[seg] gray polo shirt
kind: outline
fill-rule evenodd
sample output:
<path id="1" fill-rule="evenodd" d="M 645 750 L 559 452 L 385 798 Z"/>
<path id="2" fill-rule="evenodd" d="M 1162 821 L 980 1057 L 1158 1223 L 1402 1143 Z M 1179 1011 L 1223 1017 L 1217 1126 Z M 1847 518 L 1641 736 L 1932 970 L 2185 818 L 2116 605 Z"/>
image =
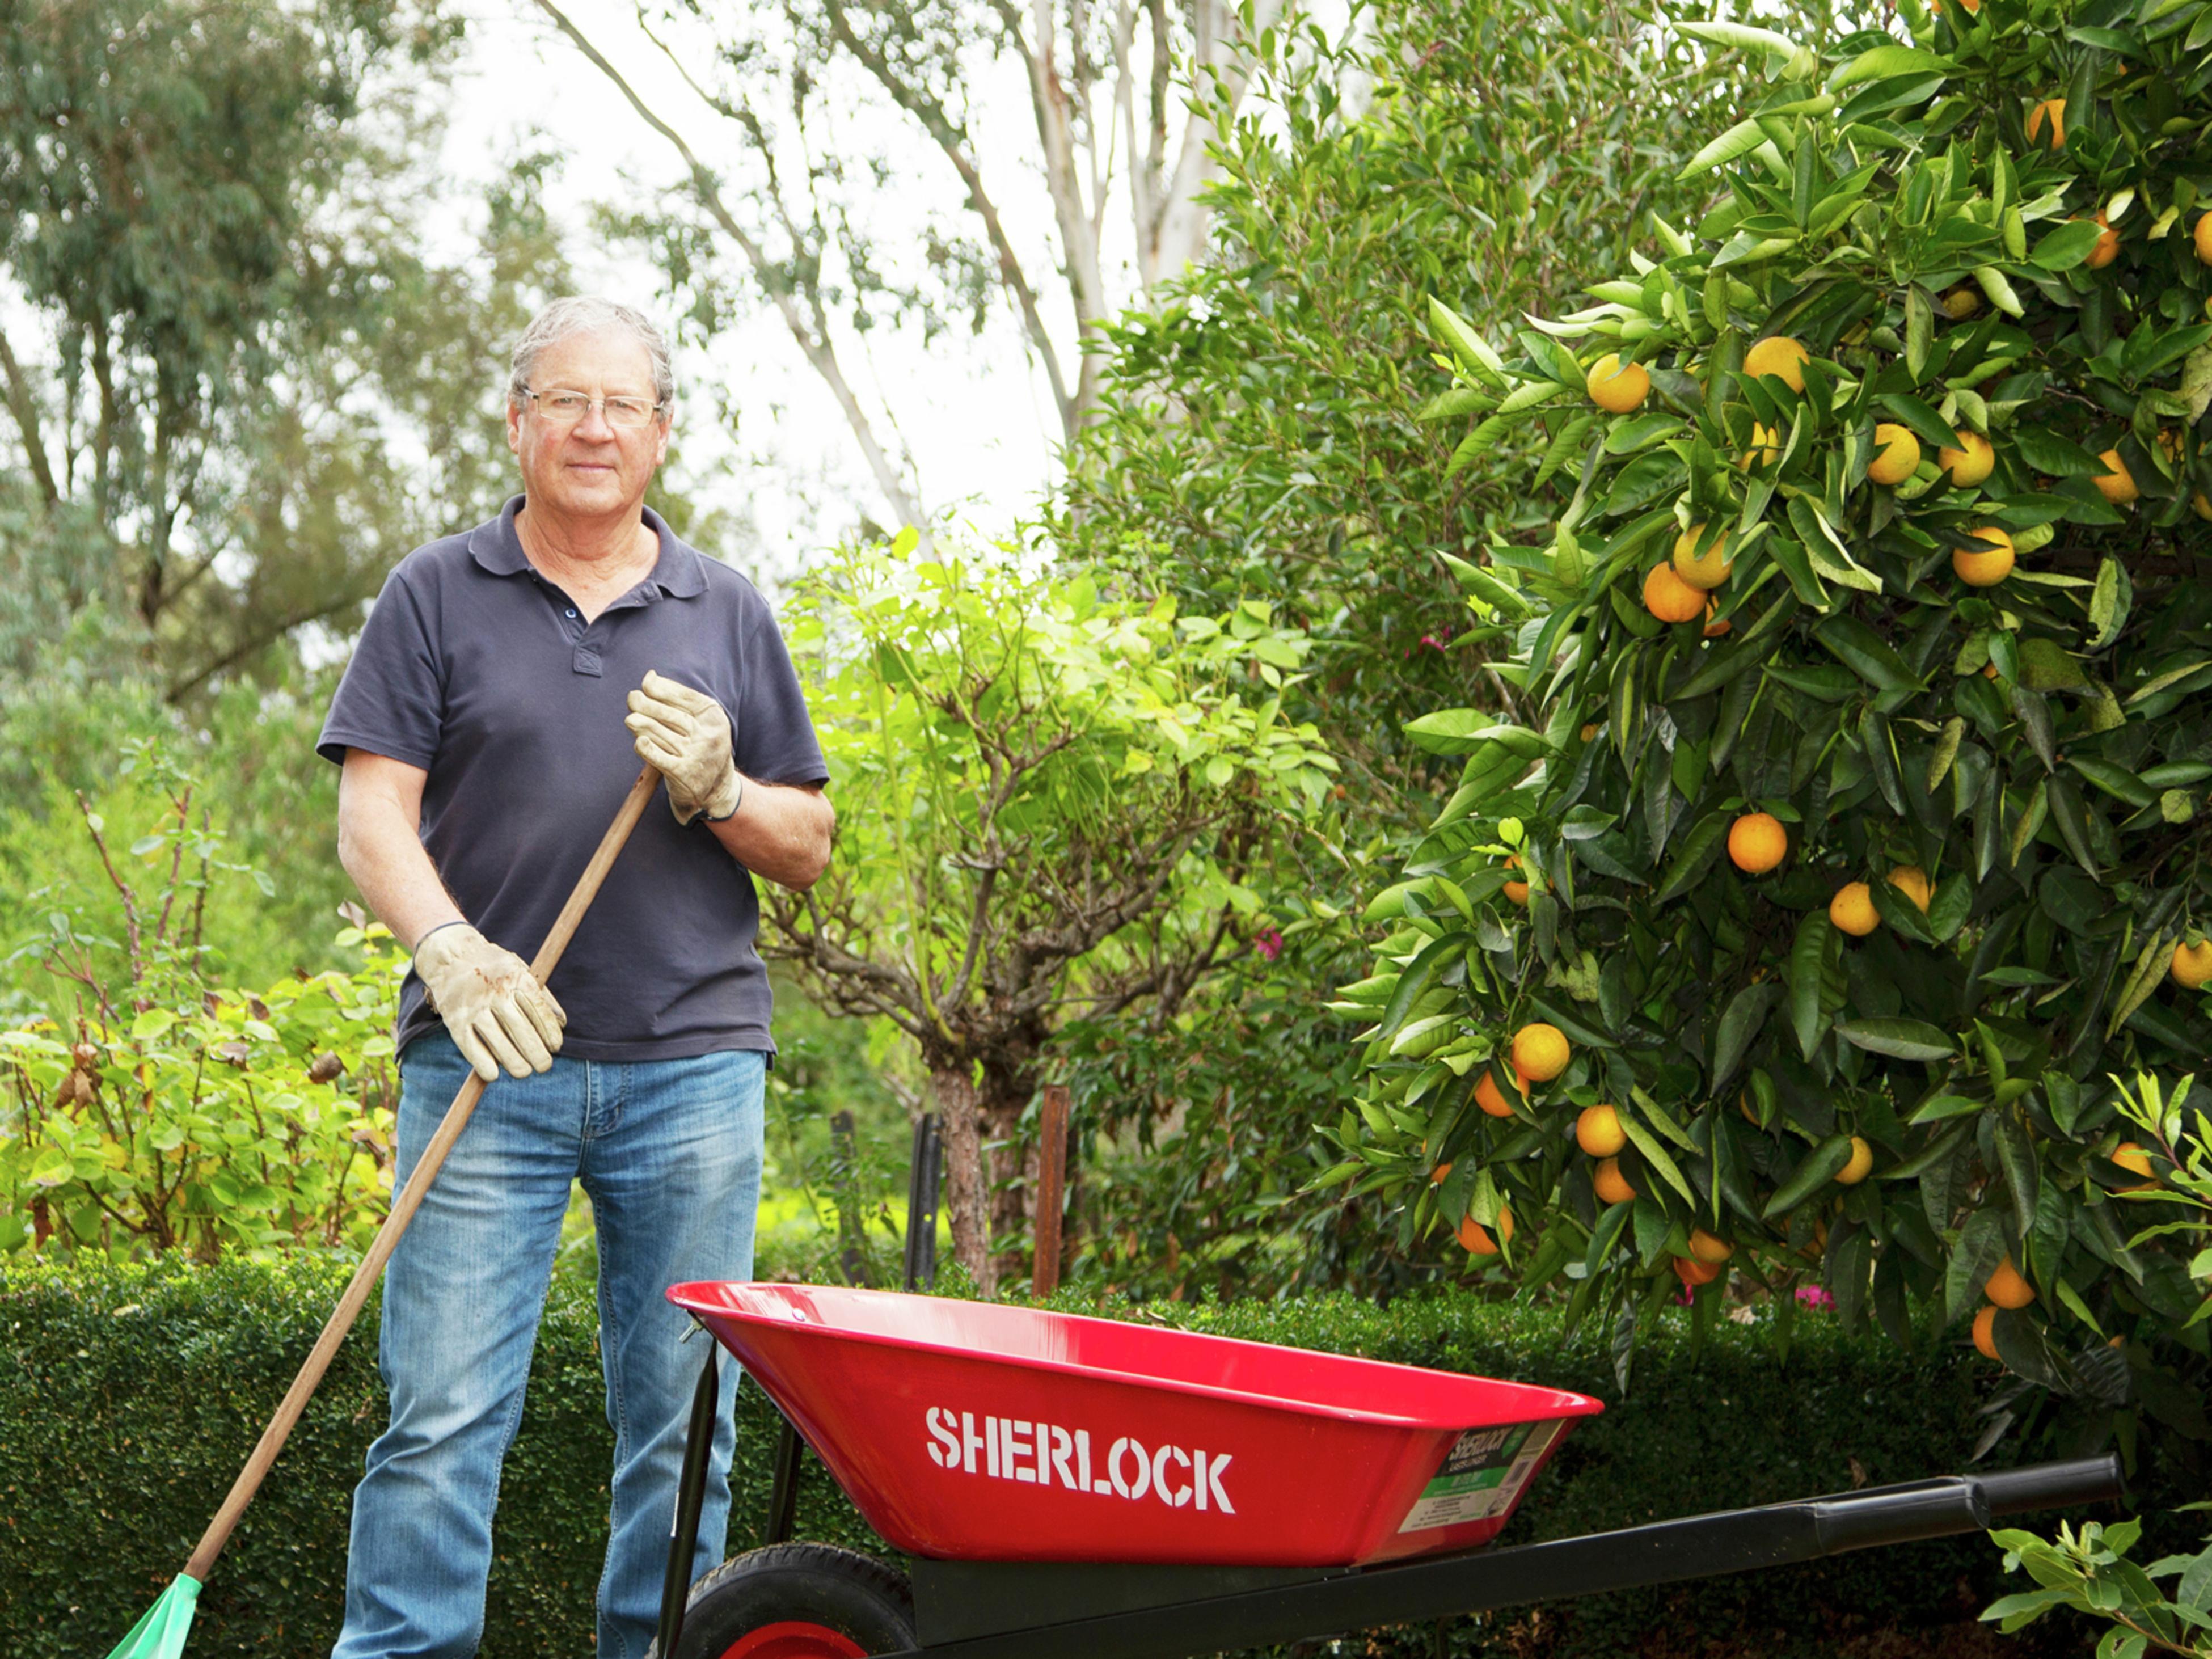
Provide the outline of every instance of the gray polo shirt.
<path id="1" fill-rule="evenodd" d="M 520 495 L 493 521 L 415 550 L 395 568 L 379 596 L 330 709 L 317 749 L 337 763 L 356 747 L 425 769 L 421 839 L 462 913 L 490 939 L 528 959 L 538 949 L 641 766 L 624 722 L 627 696 L 650 668 L 714 696 L 731 718 L 738 771 L 759 781 L 811 786 L 829 776 L 799 683 L 769 607 L 744 575 L 686 547 L 650 509 L 642 517 L 660 542 L 653 572 L 587 625 L 565 594 L 532 567 L 514 528 Z M 568 1015 L 562 1055 L 599 1061 L 657 1060 L 736 1049 L 771 1050 L 771 991 L 754 945 L 760 912 L 752 879 L 700 819 L 680 828 L 662 792 L 656 794 L 576 933 L 549 986 Z M 403 988 L 397 1038 L 400 1048 L 440 1023 L 411 971 Z"/>

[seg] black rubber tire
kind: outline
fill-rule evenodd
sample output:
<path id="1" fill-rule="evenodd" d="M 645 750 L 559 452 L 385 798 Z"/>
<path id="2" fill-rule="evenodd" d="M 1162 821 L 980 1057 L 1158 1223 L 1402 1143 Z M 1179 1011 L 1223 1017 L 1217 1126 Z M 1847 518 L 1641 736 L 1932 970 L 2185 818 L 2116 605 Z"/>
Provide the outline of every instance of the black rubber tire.
<path id="1" fill-rule="evenodd" d="M 818 1543 L 783 1543 L 750 1551 L 731 1559 L 700 1579 L 691 1589 L 676 1659 L 718 1659 L 742 1637 L 767 1626 L 787 1620 L 819 1624 L 847 1638 L 871 1656 L 898 1653 L 915 1646 L 912 1589 L 906 1575 L 869 1556 Z M 646 1659 L 659 1659 L 657 1644 L 648 1648 Z"/>

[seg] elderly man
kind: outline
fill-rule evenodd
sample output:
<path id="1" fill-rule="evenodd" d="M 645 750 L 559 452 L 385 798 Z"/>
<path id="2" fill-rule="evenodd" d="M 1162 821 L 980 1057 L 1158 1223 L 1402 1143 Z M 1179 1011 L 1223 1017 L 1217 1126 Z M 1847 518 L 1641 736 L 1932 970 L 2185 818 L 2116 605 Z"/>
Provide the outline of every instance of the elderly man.
<path id="1" fill-rule="evenodd" d="M 355 1495 L 344 1626 L 333 1659 L 461 1658 L 478 1646 L 501 1463 L 520 1419 L 532 1350 L 573 1180 L 582 1182 L 598 1224 L 600 1341 L 614 1443 L 610 1547 L 599 1592 L 599 1655 L 637 1659 L 652 1637 L 690 1399 L 702 1358 L 662 1293 L 674 1282 L 750 1276 L 772 995 L 753 945 L 759 910 L 753 875 L 804 888 L 826 866 L 833 823 L 820 748 L 770 610 L 744 577 L 688 548 L 643 501 L 669 444 L 674 385 L 666 343 L 640 313 L 597 299 L 564 299 L 537 316 L 515 348 L 507 421 L 524 489 L 493 521 L 415 550 L 386 582 L 329 713 L 319 751 L 342 765 L 338 839 L 343 867 L 415 959 L 399 1006 L 398 1177 L 403 1181 L 472 1066 L 491 1086 L 388 1267 L 380 1355 L 392 1411 Z M 664 774 L 668 811 L 647 811 L 546 987 L 526 968 L 644 757 Z M 730 1370 L 694 1576 L 720 1559 L 732 1441 Z"/>

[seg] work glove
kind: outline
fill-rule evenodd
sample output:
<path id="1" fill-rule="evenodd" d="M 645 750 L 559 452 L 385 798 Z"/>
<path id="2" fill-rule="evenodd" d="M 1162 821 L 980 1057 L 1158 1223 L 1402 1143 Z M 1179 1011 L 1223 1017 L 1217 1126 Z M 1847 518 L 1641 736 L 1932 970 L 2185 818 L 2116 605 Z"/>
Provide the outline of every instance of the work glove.
<path id="1" fill-rule="evenodd" d="M 566 1014 L 520 957 L 492 943 L 473 927 L 460 921 L 436 927 L 417 941 L 412 963 L 456 1046 L 484 1082 L 495 1081 L 501 1065 L 515 1079 L 548 1070 L 562 1042 Z"/>
<path id="2" fill-rule="evenodd" d="M 714 698 L 649 670 L 640 689 L 629 693 L 625 726 L 634 733 L 635 752 L 663 774 L 671 807 L 679 823 L 687 824 L 702 811 L 710 822 L 727 818 L 738 809 L 744 787 L 733 763 L 732 728 L 726 714 Z"/>

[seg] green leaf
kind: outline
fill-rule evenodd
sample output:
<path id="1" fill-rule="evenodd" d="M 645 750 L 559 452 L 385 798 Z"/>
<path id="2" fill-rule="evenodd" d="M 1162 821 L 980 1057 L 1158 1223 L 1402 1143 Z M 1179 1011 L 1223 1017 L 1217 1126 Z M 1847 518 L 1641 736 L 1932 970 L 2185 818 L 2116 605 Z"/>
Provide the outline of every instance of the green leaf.
<path id="1" fill-rule="evenodd" d="M 2045 270 L 2056 272 L 2069 270 L 2081 264 L 2089 256 L 2103 230 L 2093 219 L 2078 219 L 2067 222 L 2038 239 L 2029 257 L 2032 263 Z"/>
<path id="2" fill-rule="evenodd" d="M 1693 1207 L 1697 1201 L 1696 1194 L 1666 1149 L 1625 1104 L 1616 1111 L 1622 1129 L 1646 1162 Z"/>
<path id="3" fill-rule="evenodd" d="M 1675 858 L 1653 900 L 1662 905 L 1682 895 L 1701 880 L 1717 861 L 1723 847 L 1729 820 L 1719 814 L 1709 814 L 1682 838 Z"/>
<path id="4" fill-rule="evenodd" d="M 1823 620 L 1814 628 L 1814 638 L 1876 690 L 1887 691 L 1917 689 L 1920 684 L 1895 651 L 1866 624 L 1850 616 L 1834 616 Z"/>
<path id="5" fill-rule="evenodd" d="M 1784 987 L 1772 980 L 1745 987 L 1731 1000 L 1718 1025 L 1715 1041 L 1711 1087 L 1717 1092 L 1733 1074 L 1784 992 Z"/>
<path id="6" fill-rule="evenodd" d="M 1837 1134 L 1826 1141 L 1808 1155 L 1769 1200 L 1762 1212 L 1764 1218 L 1770 1219 L 1786 1214 L 1826 1184 L 1848 1164 L 1854 1152 L 1850 1134 Z"/>
<path id="7" fill-rule="evenodd" d="M 1791 1021 L 1803 1057 L 1809 1060 L 1820 1042 L 1822 1026 L 1821 988 L 1830 944 L 1836 933 L 1824 911 L 1817 909 L 1807 913 L 1799 923 L 1790 957 L 1790 981 Z"/>
<path id="8" fill-rule="evenodd" d="M 1905 76 L 1947 76 L 1957 67 L 1954 60 L 1921 49 L 1893 44 L 1875 47 L 1850 59 L 1829 80 L 1829 89 L 1835 92 L 1850 86 Z"/>
<path id="9" fill-rule="evenodd" d="M 143 1011 L 135 1017 L 129 1030 L 131 1042 L 141 1043 L 156 1041 L 177 1024 L 179 1015 L 167 1009 L 154 1008 Z"/>
<path id="10" fill-rule="evenodd" d="M 1839 1023 L 1836 1029 L 1848 1042 L 1864 1050 L 1907 1060 L 1936 1061 L 1949 1059 L 1956 1053 L 1957 1044 L 1937 1027 L 1926 1022 L 1905 1018 L 1882 1018 Z"/>
<path id="11" fill-rule="evenodd" d="M 1766 132 L 1756 118 L 1741 120 L 1700 149 L 1676 175 L 1680 180 L 1727 165 L 1755 149 L 1767 141 Z"/>

